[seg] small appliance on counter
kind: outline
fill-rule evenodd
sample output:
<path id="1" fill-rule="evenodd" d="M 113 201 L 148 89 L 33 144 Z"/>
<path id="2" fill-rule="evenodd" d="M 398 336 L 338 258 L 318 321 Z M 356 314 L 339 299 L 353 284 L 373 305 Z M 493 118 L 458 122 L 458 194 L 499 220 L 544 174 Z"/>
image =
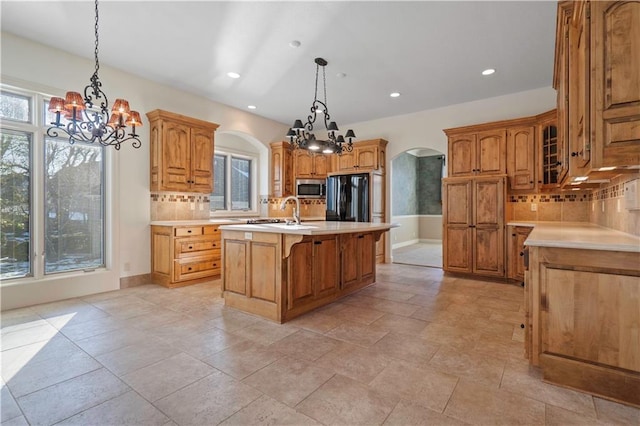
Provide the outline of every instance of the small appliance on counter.
<path id="1" fill-rule="evenodd" d="M 370 222 L 369 201 L 369 173 L 361 174 L 335 175 L 327 177 L 326 214 L 326 221 L 334 221 Z"/>

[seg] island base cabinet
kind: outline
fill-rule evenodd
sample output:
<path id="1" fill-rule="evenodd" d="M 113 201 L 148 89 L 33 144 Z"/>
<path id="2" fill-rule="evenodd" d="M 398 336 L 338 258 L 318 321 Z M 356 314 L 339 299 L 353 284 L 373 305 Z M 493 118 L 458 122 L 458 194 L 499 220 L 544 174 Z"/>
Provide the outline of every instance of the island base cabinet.
<path id="1" fill-rule="evenodd" d="M 584 391 L 613 400 L 640 406 L 640 253 L 541 247 L 530 247 L 530 269 L 526 272 L 525 301 L 527 324 L 531 332 L 526 337 L 527 353 L 532 364 L 541 367 L 545 381 Z"/>
<path id="2" fill-rule="evenodd" d="M 279 234 L 235 232 L 225 232 L 225 237 L 223 241 L 223 290 L 226 305 L 256 314 L 277 322 L 281 322 L 281 315 L 279 309 L 281 302 L 281 275 L 280 260 L 282 256 L 281 238 Z"/>
<path id="3" fill-rule="evenodd" d="M 291 248 L 291 253 L 286 262 L 287 270 L 287 297 L 286 310 L 284 314 L 285 319 L 290 319 L 330 302 L 338 297 L 338 292 L 340 288 L 340 282 L 339 269 L 334 266 L 339 264 L 340 253 L 337 235 L 310 238 L 309 236 Z"/>
<path id="4" fill-rule="evenodd" d="M 376 275 L 375 246 L 384 231 L 377 231 L 342 234 L 307 235 L 258 232 L 230 231 L 224 230 L 222 237 L 223 263 L 222 286 L 225 305 L 281 323 L 329 303 L 375 282 Z"/>

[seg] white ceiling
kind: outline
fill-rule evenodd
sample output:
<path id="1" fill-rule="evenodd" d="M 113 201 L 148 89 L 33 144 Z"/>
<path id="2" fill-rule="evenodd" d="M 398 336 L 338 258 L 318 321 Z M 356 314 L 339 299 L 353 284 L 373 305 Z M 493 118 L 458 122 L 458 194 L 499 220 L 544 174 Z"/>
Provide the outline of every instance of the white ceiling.
<path id="1" fill-rule="evenodd" d="M 314 57 L 327 59 L 327 95 L 330 114 L 339 125 L 398 115 L 552 85 L 556 1 L 486 1 L 332 2 L 114 1 L 102 0 L 100 4 L 100 63 L 246 110 L 248 105 L 257 105 L 254 113 L 290 125 L 295 118 L 305 119 L 313 97 L 315 70 Z M 92 1 L 1 1 L 1 31 L 7 31 L 88 58 L 94 58 L 94 6 Z M 489 77 L 482 77 L 481 70 L 494 67 L 498 72 Z M 242 78 L 235 80 L 225 76 L 230 70 L 240 73 Z M 288 46 L 293 39 L 302 43 L 298 49 Z M 389 98 L 395 90 L 403 94 L 398 98 Z M 93 69 L 87 69 L 87 84 Z"/>

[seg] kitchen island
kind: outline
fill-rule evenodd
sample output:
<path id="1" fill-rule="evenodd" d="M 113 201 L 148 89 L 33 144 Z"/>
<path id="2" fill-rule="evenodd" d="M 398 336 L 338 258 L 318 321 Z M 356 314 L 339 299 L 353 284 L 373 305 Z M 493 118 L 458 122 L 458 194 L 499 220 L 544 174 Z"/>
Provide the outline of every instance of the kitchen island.
<path id="1" fill-rule="evenodd" d="M 534 228 L 525 243 L 529 253 L 528 269 L 525 273 L 525 338 L 526 352 L 530 363 L 541 368 L 545 381 L 583 391 L 617 401 L 640 406 L 640 237 L 586 223 L 549 223 L 539 222 L 528 225 Z M 520 226 L 527 226 L 527 223 L 513 223 Z"/>
<path id="2" fill-rule="evenodd" d="M 222 232 L 222 289 L 226 305 L 281 323 L 314 309 L 327 304 L 375 282 L 376 276 L 375 245 L 383 233 L 398 225 L 385 223 L 322 222 L 305 222 L 301 224 L 244 224 L 219 226 Z"/>

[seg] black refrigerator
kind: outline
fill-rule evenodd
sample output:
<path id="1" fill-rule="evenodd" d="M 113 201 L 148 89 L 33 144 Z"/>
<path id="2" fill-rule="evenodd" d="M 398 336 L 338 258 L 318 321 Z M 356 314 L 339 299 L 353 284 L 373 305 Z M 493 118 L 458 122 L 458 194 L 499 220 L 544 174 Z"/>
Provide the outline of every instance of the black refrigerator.
<path id="1" fill-rule="evenodd" d="M 326 194 L 326 221 L 333 221 L 370 222 L 369 203 L 369 174 L 365 173 L 363 174 L 335 175 L 327 177 Z"/>

